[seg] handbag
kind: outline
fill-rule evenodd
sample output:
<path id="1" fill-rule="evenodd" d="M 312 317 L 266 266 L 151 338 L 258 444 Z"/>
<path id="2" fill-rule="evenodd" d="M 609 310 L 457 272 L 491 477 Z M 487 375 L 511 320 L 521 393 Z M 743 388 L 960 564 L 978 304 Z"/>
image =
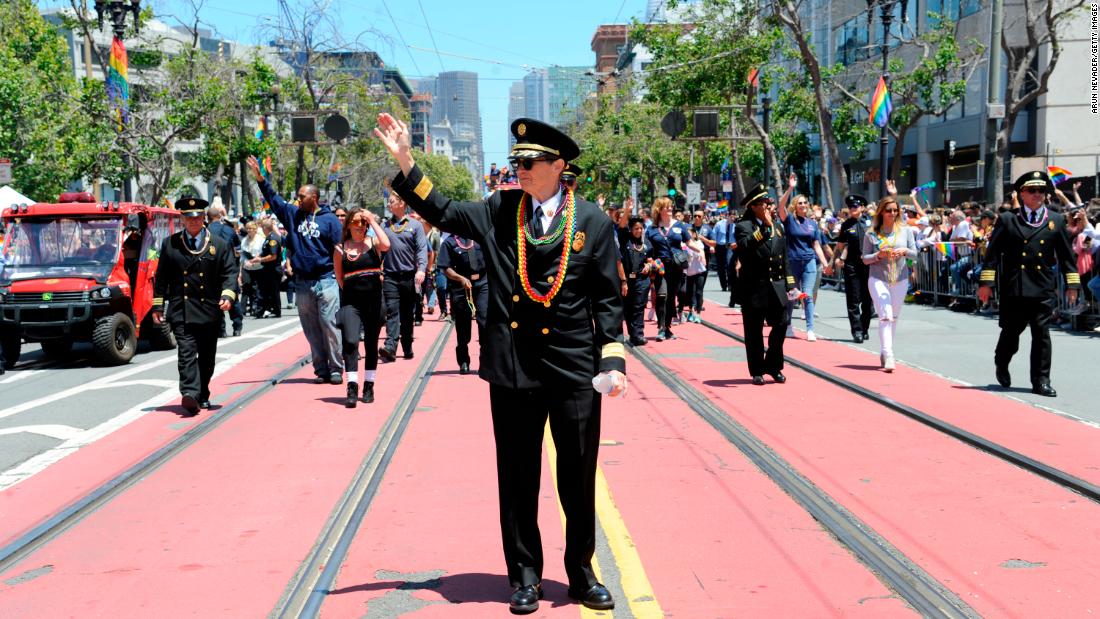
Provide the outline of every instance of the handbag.
<path id="1" fill-rule="evenodd" d="M 673 263 L 682 269 L 686 267 L 689 262 L 689 255 L 686 250 L 674 248 L 670 248 Z"/>

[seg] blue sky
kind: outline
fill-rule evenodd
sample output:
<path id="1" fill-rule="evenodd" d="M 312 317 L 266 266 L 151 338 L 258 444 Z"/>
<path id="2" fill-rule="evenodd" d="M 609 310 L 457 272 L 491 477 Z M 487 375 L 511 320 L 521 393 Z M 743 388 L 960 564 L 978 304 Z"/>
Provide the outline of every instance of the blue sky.
<path id="1" fill-rule="evenodd" d="M 644 14 L 645 0 L 563 0 L 556 2 L 498 2 L 439 0 L 333 0 L 332 7 L 337 13 L 346 39 L 359 39 L 408 77 L 436 74 L 443 70 L 475 71 L 479 76 L 479 94 L 487 165 L 492 161 L 502 162 L 506 158 L 508 97 L 510 83 L 523 77 L 529 67 L 594 65 L 595 57 L 589 46 L 598 24 L 627 22 Z M 264 42 L 269 38 L 261 27 L 263 16 L 276 15 L 280 8 L 277 0 L 205 0 L 199 11 L 201 21 L 223 37 L 254 43 Z M 193 14 L 191 0 L 144 0 L 160 16 Z M 44 0 L 43 4 L 57 4 L 64 0 Z M 443 53 L 465 55 L 479 60 L 461 58 Z"/>

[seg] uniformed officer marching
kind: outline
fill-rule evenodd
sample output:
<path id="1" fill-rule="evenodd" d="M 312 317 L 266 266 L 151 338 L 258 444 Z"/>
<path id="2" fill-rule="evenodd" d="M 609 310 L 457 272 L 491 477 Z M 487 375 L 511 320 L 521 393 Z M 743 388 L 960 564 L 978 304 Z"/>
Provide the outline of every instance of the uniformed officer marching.
<path id="1" fill-rule="evenodd" d="M 782 234 L 782 224 L 775 221 L 767 190 L 762 183 L 747 192 L 741 204 L 745 211 L 734 232 L 737 248 L 736 253 L 741 265 L 737 288 L 743 316 L 747 360 L 753 385 L 764 385 L 764 374 L 771 375 L 776 383 L 785 383 L 783 348 L 787 325 L 786 307 L 788 302 L 787 294 L 795 279 L 788 274 L 785 239 Z M 771 327 L 766 354 L 764 349 L 763 328 L 765 321 Z"/>
<path id="2" fill-rule="evenodd" d="M 442 241 L 436 266 L 443 271 L 449 283 L 448 287 L 451 306 L 451 314 L 457 335 L 456 354 L 460 374 L 468 374 L 470 370 L 470 357 L 468 347 L 472 334 L 471 321 L 476 319 L 480 342 L 485 328 L 489 297 L 488 272 L 481 246 L 477 242 L 452 234 Z"/>
<path id="3" fill-rule="evenodd" d="M 994 285 L 998 285 L 1000 335 L 995 351 L 996 379 L 1005 389 L 1011 386 L 1009 363 L 1019 347 L 1019 337 L 1025 327 L 1030 326 L 1032 338 L 1030 361 L 1030 375 L 1033 393 L 1050 397 L 1058 395 L 1050 383 L 1051 354 L 1052 350 L 1048 324 L 1057 306 L 1057 276 L 1065 277 L 1066 295 L 1069 304 L 1076 303 L 1080 279 L 1064 217 L 1045 206 L 1044 202 L 1054 187 L 1045 171 L 1028 172 L 1017 179 L 1014 186 L 1021 199 L 1022 206 L 1018 211 L 1001 213 L 988 240 L 978 294 L 983 304 L 988 302 Z"/>
<path id="4" fill-rule="evenodd" d="M 281 304 L 278 287 L 282 277 L 282 271 L 281 267 L 283 247 L 283 238 L 275 229 L 274 222 L 269 218 L 264 221 L 263 226 L 266 236 L 260 254 L 261 269 L 259 274 L 260 312 L 256 315 L 262 315 L 264 311 L 270 312 L 275 318 L 281 318 Z"/>
<path id="5" fill-rule="evenodd" d="M 223 319 L 222 312 L 228 311 L 237 298 L 237 272 L 232 250 L 221 238 L 207 231 L 204 225 L 204 211 L 207 201 L 196 198 L 183 198 L 174 204 L 181 213 L 184 229 L 165 239 L 162 244 L 155 278 L 152 316 L 155 323 L 161 323 L 166 319 L 171 326 L 177 343 L 180 392 L 182 397 L 181 405 L 191 414 L 197 413 L 200 407 L 210 409 L 209 385 L 214 369 L 219 326 Z"/>
<path id="6" fill-rule="evenodd" d="M 579 176 L 583 173 L 583 169 L 572 162 L 568 162 L 563 170 L 561 174 L 561 182 L 568 188 L 575 191 Z"/>
<path id="7" fill-rule="evenodd" d="M 868 229 L 869 221 L 865 216 L 866 198 L 860 195 L 853 194 L 846 197 L 845 202 L 849 210 L 849 218 L 841 224 L 834 254 L 834 269 L 842 268 L 848 317 L 853 340 L 857 343 L 862 343 L 868 336 L 868 330 L 874 312 L 869 290 L 869 266 L 863 263 L 860 255 L 863 239 Z"/>
<path id="8" fill-rule="evenodd" d="M 579 148 L 567 135 L 539 121 L 519 118 L 510 125 L 516 140 L 510 158 L 523 190 L 495 191 L 482 202 L 456 202 L 440 194 L 412 159 L 409 132 L 404 123 L 382 113 L 375 132 L 402 168 L 391 186 L 425 219 L 441 229 L 478 242 L 485 254 L 490 289 L 486 326 L 482 336 L 479 376 L 490 383 L 490 398 L 496 449 L 500 518 L 505 559 L 513 591 L 508 603 L 513 613 L 535 612 L 542 594 L 543 553 L 537 521 L 543 433 L 547 418 L 558 452 L 558 491 L 566 518 L 565 564 L 570 596 L 592 609 L 610 609 L 615 605 L 609 591 L 596 579 L 591 562 L 595 548 L 595 482 L 602 396 L 592 387 L 594 374 L 612 385 L 609 395 L 618 395 L 626 389 L 621 290 L 611 220 L 594 204 L 582 200 L 559 182 L 566 162 L 579 156 Z"/>

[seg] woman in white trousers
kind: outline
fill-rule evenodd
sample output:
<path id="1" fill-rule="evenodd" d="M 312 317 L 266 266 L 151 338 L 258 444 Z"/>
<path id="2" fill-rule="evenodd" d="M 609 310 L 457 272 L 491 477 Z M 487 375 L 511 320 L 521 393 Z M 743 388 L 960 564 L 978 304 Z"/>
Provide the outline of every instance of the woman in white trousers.
<path id="1" fill-rule="evenodd" d="M 907 292 L 911 261 L 916 260 L 917 252 L 913 230 L 901 223 L 900 208 L 894 196 L 887 196 L 878 202 L 873 221 L 862 241 L 862 259 L 870 268 L 868 287 L 879 318 L 880 364 L 885 371 L 892 372 L 895 366 L 893 346 L 897 322 Z"/>

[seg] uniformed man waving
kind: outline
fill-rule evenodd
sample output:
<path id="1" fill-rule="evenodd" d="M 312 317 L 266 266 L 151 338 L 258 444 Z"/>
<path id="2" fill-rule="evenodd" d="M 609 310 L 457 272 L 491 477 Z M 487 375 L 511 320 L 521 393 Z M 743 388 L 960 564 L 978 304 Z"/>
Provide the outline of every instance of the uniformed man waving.
<path id="1" fill-rule="evenodd" d="M 778 383 L 785 383 L 783 346 L 788 322 L 786 310 L 789 287 L 794 286 L 794 278 L 788 275 L 785 240 L 782 234 L 782 223 L 775 220 L 772 204 L 764 184 L 758 184 L 743 198 L 744 215 L 735 227 L 736 254 L 741 266 L 738 283 L 738 289 L 744 321 L 744 333 L 748 365 L 753 385 L 764 385 L 764 374 L 770 375 Z M 763 328 L 765 320 L 771 328 L 765 355 Z"/>
<path id="2" fill-rule="evenodd" d="M 478 242 L 486 258 L 490 291 L 486 327 L 482 334 L 479 376 L 489 382 L 496 451 L 504 555 L 513 592 L 509 601 L 513 613 L 535 612 L 542 594 L 543 555 L 537 522 L 543 434 L 547 418 L 558 452 L 558 490 L 567 521 L 565 559 L 571 597 L 594 609 L 613 609 L 612 595 L 595 578 L 591 563 L 595 547 L 595 483 L 602 397 L 593 389 L 593 375 L 601 373 L 601 383 L 610 382 L 612 397 L 626 390 L 620 287 L 612 221 L 595 205 L 582 200 L 559 182 L 566 163 L 581 153 L 573 140 L 553 127 L 532 119 L 519 118 L 510 125 L 516 142 L 509 158 L 523 189 L 494 192 L 482 202 L 459 203 L 439 194 L 411 157 L 410 134 L 404 123 L 382 113 L 375 132 L 402 168 L 391 186 L 413 209 L 442 230 Z"/>
<path id="3" fill-rule="evenodd" d="M 1033 393 L 1050 397 L 1058 395 L 1050 383 L 1051 354 L 1052 350 L 1048 324 L 1057 305 L 1057 276 L 1065 277 L 1066 297 L 1070 304 L 1076 303 L 1080 279 L 1064 217 L 1046 207 L 1044 201 L 1054 188 L 1046 172 L 1037 171 L 1024 174 L 1015 181 L 1015 188 L 1023 203 L 1020 209 L 1001 214 L 988 240 L 978 295 L 983 304 L 988 303 L 994 285 L 998 283 L 1000 336 L 995 351 L 996 378 L 1004 388 L 1011 387 L 1009 364 L 1019 346 L 1019 337 L 1025 327 L 1030 326 L 1032 338 L 1030 361 L 1030 375 Z"/>
<path id="4" fill-rule="evenodd" d="M 165 239 L 162 245 L 155 278 L 152 318 L 158 324 L 167 319 L 172 328 L 177 344 L 181 404 L 189 414 L 196 414 L 200 407 L 210 409 L 209 384 L 214 371 L 218 332 L 216 326 L 223 322 L 222 312 L 229 311 L 237 298 L 237 272 L 232 250 L 221 238 L 207 231 L 204 225 L 204 211 L 207 201 L 196 198 L 184 198 L 174 204 L 181 213 L 184 229 Z"/>

